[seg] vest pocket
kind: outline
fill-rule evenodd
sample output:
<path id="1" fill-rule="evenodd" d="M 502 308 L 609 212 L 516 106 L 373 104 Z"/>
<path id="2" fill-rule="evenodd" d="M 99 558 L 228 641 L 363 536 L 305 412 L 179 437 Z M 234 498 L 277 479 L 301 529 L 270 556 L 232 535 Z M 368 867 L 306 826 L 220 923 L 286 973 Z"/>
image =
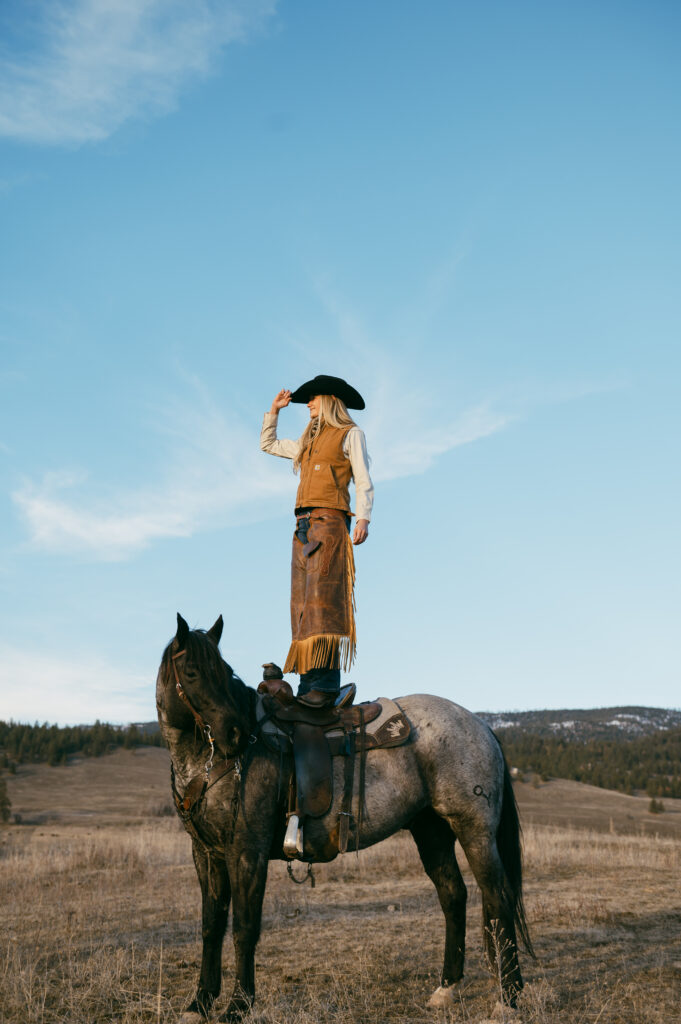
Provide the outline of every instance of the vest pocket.
<path id="1" fill-rule="evenodd" d="M 335 503 L 339 497 L 339 488 L 333 466 L 327 463 L 320 464 L 320 470 L 313 470 L 313 478 L 316 482 L 315 493 L 322 497 L 323 495 L 323 500 Z"/>

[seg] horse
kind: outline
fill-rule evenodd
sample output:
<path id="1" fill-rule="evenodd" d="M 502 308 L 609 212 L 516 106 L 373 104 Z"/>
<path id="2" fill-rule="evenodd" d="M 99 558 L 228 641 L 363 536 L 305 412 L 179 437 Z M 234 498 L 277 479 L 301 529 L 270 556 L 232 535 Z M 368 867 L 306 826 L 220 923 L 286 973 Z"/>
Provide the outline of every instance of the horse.
<path id="1" fill-rule="evenodd" d="M 170 753 L 174 800 L 189 833 L 202 897 L 202 957 L 197 989 L 182 1020 L 205 1019 L 221 989 L 223 943 L 231 901 L 236 977 L 231 999 L 221 1021 L 238 1021 L 255 1000 L 254 952 L 259 938 L 268 860 L 284 858 L 285 804 L 292 759 L 266 746 L 256 719 L 257 692 L 243 682 L 221 656 L 218 647 L 224 625 L 221 615 L 209 630 L 192 629 L 178 613 L 176 634 L 164 651 L 157 679 L 157 706 L 160 728 Z M 353 827 L 358 849 L 369 847 L 405 828 L 412 833 L 424 868 L 436 888 L 445 919 L 445 952 L 440 984 L 428 1005 L 446 1007 L 463 975 L 467 892 L 454 851 L 458 839 L 481 892 L 486 959 L 501 983 L 504 1001 L 513 1007 L 523 985 L 518 959 L 517 934 L 530 955 L 534 956 L 523 907 L 521 834 L 516 802 L 507 765 L 498 740 L 483 720 L 445 698 L 420 694 L 399 698 L 399 705 L 411 724 L 411 738 L 405 746 L 365 751 L 365 812 Z M 305 861 L 329 861 L 338 853 L 337 824 L 343 767 L 336 763 L 333 804 L 328 814 L 305 825 Z"/>

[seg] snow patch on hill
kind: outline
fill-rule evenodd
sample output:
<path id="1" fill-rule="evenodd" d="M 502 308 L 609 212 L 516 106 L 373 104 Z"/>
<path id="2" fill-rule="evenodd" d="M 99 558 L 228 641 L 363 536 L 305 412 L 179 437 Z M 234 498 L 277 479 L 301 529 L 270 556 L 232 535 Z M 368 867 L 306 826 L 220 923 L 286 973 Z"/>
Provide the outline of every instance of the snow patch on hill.
<path id="1" fill-rule="evenodd" d="M 681 727 L 681 711 L 672 709 L 635 707 L 609 707 L 611 708 L 576 710 L 572 709 L 519 712 L 478 712 L 479 716 L 494 730 L 516 728 L 541 735 L 563 735 L 567 738 L 583 740 L 617 738 L 633 738 Z"/>

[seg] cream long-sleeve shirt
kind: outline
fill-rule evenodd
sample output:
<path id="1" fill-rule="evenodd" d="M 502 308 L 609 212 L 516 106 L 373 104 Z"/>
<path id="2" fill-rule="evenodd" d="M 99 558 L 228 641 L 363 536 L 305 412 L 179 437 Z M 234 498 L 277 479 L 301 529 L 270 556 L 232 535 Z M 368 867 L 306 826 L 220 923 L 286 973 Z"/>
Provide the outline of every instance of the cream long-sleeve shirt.
<path id="1" fill-rule="evenodd" d="M 355 518 L 370 521 L 373 503 L 374 489 L 369 472 L 369 462 L 364 432 L 358 427 L 352 427 L 346 434 L 343 444 L 343 452 L 350 462 L 355 485 L 356 503 Z M 278 414 L 267 412 L 264 417 L 260 441 L 260 450 L 283 458 L 294 459 L 299 450 L 299 441 L 291 439 L 278 439 L 277 433 Z"/>

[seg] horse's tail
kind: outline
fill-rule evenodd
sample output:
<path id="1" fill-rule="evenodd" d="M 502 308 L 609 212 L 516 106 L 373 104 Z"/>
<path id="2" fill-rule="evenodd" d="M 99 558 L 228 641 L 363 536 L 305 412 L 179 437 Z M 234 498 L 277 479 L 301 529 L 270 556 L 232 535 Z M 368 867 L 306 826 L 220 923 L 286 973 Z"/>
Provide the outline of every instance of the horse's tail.
<path id="1" fill-rule="evenodd" d="M 530 937 L 525 912 L 522 890 L 522 832 L 519 819 L 517 804 L 507 763 L 499 739 L 495 736 L 503 757 L 504 773 L 504 781 L 501 814 L 496 836 L 498 850 L 505 872 L 509 890 L 507 894 L 518 934 L 529 955 L 536 958 Z"/>

